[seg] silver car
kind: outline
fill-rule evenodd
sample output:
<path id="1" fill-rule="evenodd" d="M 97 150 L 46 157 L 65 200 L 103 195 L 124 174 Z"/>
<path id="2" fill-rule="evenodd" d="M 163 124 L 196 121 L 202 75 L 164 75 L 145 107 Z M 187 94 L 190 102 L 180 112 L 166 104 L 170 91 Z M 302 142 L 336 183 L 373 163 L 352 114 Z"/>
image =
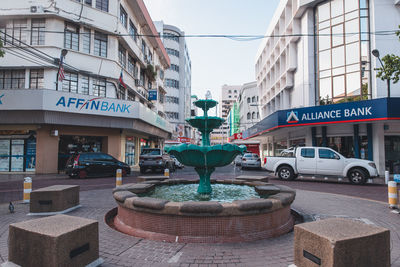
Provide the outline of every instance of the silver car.
<path id="1" fill-rule="evenodd" d="M 256 154 L 252 153 L 245 153 L 242 158 L 241 165 L 242 169 L 249 168 L 261 168 L 261 161 L 260 157 Z"/>
<path id="2" fill-rule="evenodd" d="M 239 166 L 241 165 L 242 159 L 242 155 L 237 155 L 234 160 L 234 165 Z"/>

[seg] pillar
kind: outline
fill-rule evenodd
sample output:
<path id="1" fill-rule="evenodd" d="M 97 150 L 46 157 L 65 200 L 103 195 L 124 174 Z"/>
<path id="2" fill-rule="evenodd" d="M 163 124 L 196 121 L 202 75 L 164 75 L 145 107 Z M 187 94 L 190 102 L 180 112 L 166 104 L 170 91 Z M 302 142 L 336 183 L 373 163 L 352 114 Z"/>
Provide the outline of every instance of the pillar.
<path id="1" fill-rule="evenodd" d="M 354 124 L 353 127 L 353 139 L 354 157 L 356 158 L 360 158 L 360 150 L 359 133 L 359 126 L 358 124 Z"/>
<path id="2" fill-rule="evenodd" d="M 37 130 L 37 134 L 36 138 L 37 142 L 36 147 L 36 174 L 58 173 L 58 160 L 59 140 L 59 136 L 52 136 L 50 135 L 52 128 L 45 126 Z"/>
<path id="3" fill-rule="evenodd" d="M 378 122 L 374 122 L 372 126 L 373 151 L 373 155 L 374 161 L 377 167 L 379 175 L 383 176 L 385 171 L 385 140 L 384 127 L 384 123 Z"/>
<path id="4" fill-rule="evenodd" d="M 328 146 L 327 133 L 327 128 L 326 126 L 322 126 L 322 147 L 326 147 Z"/>
<path id="5" fill-rule="evenodd" d="M 368 147 L 368 160 L 374 161 L 373 160 L 373 133 L 372 124 L 370 123 L 368 124 L 367 125 L 367 131 Z"/>
<path id="6" fill-rule="evenodd" d="M 312 127 L 311 130 L 311 136 L 312 142 L 312 146 L 315 146 L 313 147 L 317 146 L 316 131 L 316 127 Z"/>

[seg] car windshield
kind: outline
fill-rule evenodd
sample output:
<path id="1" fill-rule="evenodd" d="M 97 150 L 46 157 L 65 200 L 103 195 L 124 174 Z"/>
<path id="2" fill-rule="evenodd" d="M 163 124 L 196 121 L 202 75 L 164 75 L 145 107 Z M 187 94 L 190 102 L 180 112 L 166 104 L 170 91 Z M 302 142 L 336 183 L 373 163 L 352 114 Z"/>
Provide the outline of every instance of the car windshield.
<path id="1" fill-rule="evenodd" d="M 258 155 L 256 154 L 245 154 L 244 157 L 249 158 L 258 158 Z"/>
<path id="2" fill-rule="evenodd" d="M 142 155 L 160 155 L 161 153 L 160 154 L 160 149 L 144 149 L 141 154 Z"/>

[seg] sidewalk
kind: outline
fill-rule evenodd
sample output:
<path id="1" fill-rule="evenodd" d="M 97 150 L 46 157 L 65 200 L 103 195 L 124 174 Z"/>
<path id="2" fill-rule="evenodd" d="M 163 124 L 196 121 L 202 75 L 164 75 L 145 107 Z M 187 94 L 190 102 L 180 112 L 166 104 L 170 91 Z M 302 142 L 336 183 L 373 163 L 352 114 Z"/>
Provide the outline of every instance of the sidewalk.
<path id="1" fill-rule="evenodd" d="M 188 244 L 156 242 L 125 235 L 110 228 L 104 223 L 105 213 L 117 206 L 111 194 L 111 189 L 103 189 L 80 192 L 82 208 L 67 214 L 71 215 L 95 219 L 99 221 L 100 255 L 106 262 L 101 266 L 234 266 L 287 266 L 293 262 L 293 232 L 276 238 L 246 243 L 224 244 Z M 391 213 L 386 203 L 332 194 L 297 190 L 297 197 L 291 208 L 317 219 L 333 217 L 344 217 L 385 227 L 391 230 L 391 250 L 392 266 L 400 266 L 400 226 L 399 221 L 400 215 Z M 31 219 L 33 218 L 26 216 L 29 206 L 24 204 L 15 204 L 15 214 L 8 213 L 8 204 L 0 204 L 0 263 L 7 260 L 8 250 L 7 244 L 8 232 L 8 224 Z"/>

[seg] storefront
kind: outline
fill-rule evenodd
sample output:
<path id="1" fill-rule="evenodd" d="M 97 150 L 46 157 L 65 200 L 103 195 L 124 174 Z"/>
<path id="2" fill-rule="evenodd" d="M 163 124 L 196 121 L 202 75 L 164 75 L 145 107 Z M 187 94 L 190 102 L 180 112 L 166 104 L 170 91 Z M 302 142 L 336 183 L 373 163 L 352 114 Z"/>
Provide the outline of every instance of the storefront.
<path id="1" fill-rule="evenodd" d="M 244 140 L 257 140 L 261 142 L 263 156 L 277 156 L 286 148 L 298 146 L 320 146 L 331 147 L 346 157 L 353 157 L 362 159 L 373 160 L 377 165 L 379 173 L 383 175 L 385 170 L 400 172 L 400 108 L 400 98 L 381 98 L 378 99 L 338 104 L 277 111 L 264 119 L 243 133 Z"/>
<path id="2" fill-rule="evenodd" d="M 71 155 L 81 152 L 104 152 L 132 166 L 137 165 L 141 147 L 162 147 L 164 140 L 171 137 L 171 125 L 156 113 L 138 102 L 104 98 L 96 98 L 90 99 L 88 95 L 71 94 L 63 92 L 50 90 L 2 90 L 3 97 L 0 107 L 0 172 L 63 173 L 66 162 Z"/>
<path id="3" fill-rule="evenodd" d="M 0 130 L 0 172 L 34 172 L 36 163 L 36 131 L 20 130 Z"/>

